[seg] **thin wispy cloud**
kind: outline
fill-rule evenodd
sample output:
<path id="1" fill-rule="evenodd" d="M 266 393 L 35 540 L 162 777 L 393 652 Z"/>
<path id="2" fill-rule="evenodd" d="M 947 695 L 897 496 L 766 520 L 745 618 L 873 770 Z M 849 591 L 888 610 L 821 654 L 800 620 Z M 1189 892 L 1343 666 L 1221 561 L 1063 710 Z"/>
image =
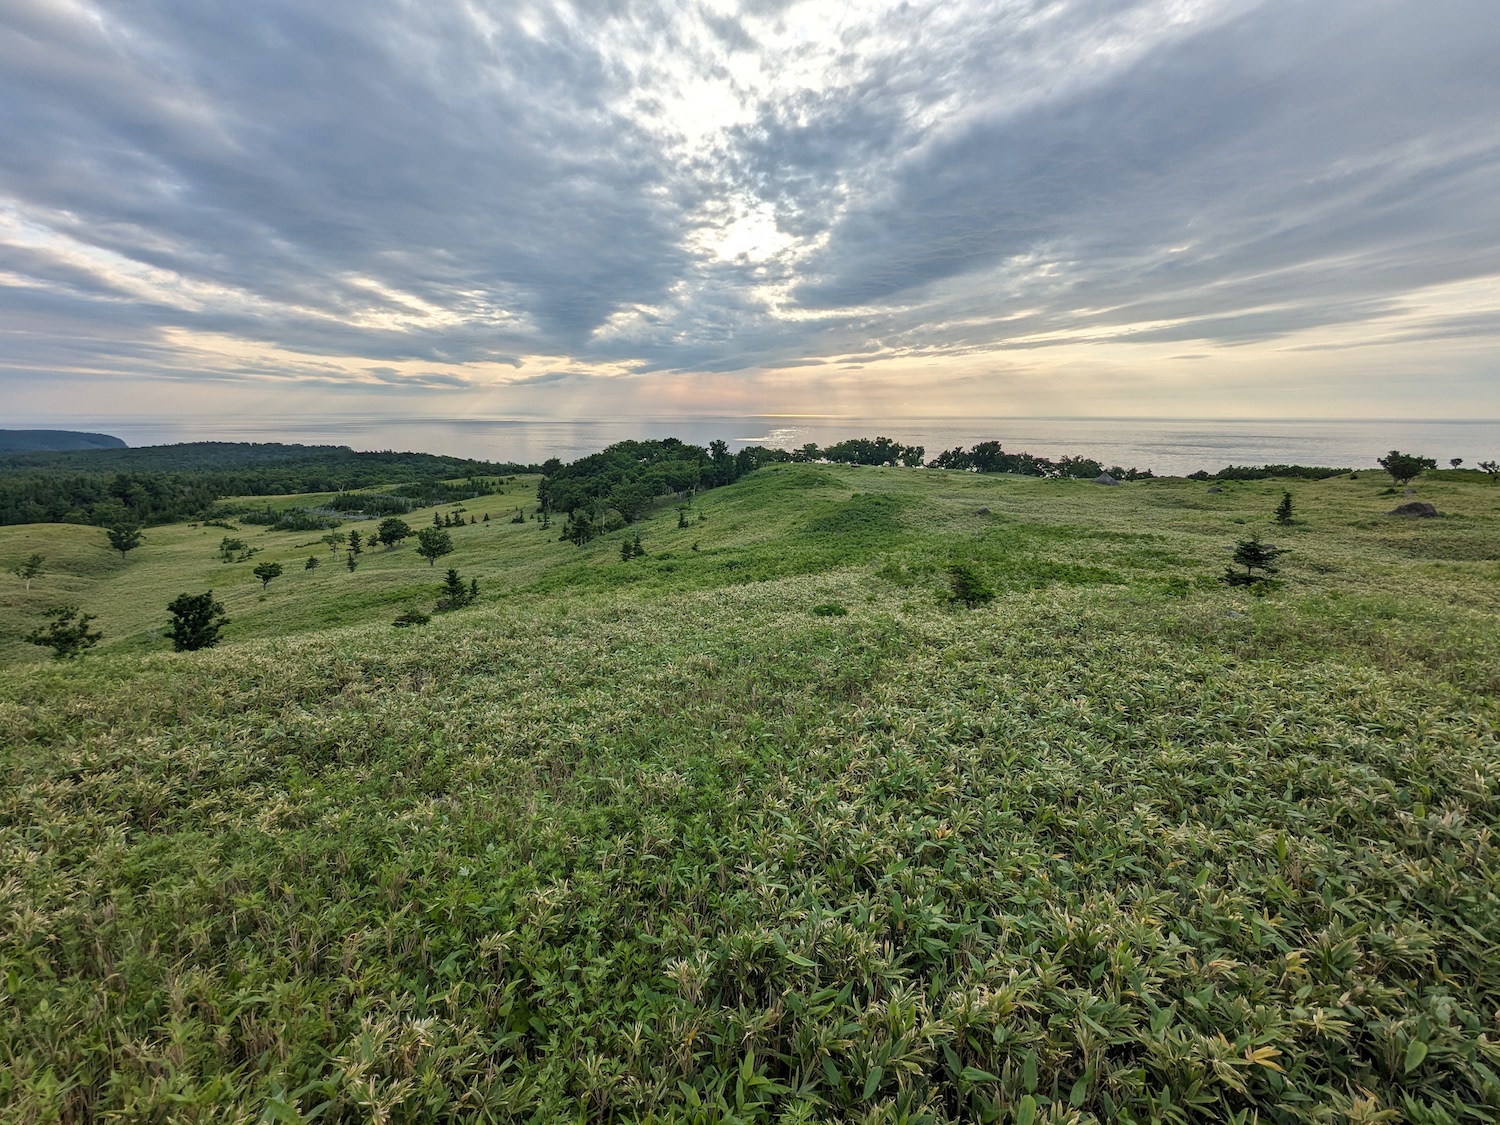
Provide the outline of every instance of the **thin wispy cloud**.
<path id="1" fill-rule="evenodd" d="M 1126 368 L 1191 354 L 1210 380 L 1219 355 L 1335 355 L 1380 341 L 1392 372 L 1422 354 L 1467 395 L 1494 382 L 1483 348 L 1500 341 L 1500 8 L 1484 0 L 1419 5 L 1411 0 L 1017 0 L 987 3 L 427 3 L 102 4 L 81 0 L 8 0 L 0 23 L 0 380 L 253 381 L 544 402 L 548 387 L 600 378 L 687 400 L 696 375 L 709 409 L 731 376 L 781 394 L 854 367 L 937 388 L 983 376 L 998 393 L 1092 356 Z"/>

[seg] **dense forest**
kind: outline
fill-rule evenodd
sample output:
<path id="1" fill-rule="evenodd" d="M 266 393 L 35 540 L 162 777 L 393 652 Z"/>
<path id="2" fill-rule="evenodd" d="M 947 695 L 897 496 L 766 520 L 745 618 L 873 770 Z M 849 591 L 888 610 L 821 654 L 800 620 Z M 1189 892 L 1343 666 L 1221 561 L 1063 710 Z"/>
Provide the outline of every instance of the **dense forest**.
<path id="1" fill-rule="evenodd" d="M 273 496 L 325 491 L 344 492 L 395 483 L 417 504 L 432 503 L 444 480 L 473 480 L 536 470 L 531 466 L 414 453 L 356 452 L 346 447 L 206 442 L 168 446 L 0 456 L 0 525 L 42 522 L 148 526 L 208 515 L 218 500 L 232 496 Z"/>

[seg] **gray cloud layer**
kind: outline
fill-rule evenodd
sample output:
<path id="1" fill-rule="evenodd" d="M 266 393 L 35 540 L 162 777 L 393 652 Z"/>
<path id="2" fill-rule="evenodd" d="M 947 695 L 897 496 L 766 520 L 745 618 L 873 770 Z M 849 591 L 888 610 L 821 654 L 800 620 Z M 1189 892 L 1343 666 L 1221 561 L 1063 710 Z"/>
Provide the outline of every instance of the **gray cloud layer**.
<path id="1" fill-rule="evenodd" d="M 10 0 L 0 6 L 0 320 L 10 369 L 170 367 L 172 330 L 216 334 L 315 356 L 359 356 L 375 383 L 462 384 L 449 373 L 404 377 L 392 361 L 517 363 L 517 355 L 563 356 L 570 365 L 716 371 L 801 364 L 827 355 L 957 354 L 1000 347 L 1033 349 L 1084 337 L 1243 343 L 1392 316 L 1417 289 L 1500 275 L 1500 9 L 1490 0 L 1323 0 L 1079 0 L 885 6 L 743 3 L 734 12 L 678 5 L 352 2 L 209 5 L 163 0 L 111 5 Z M 1439 318 L 1407 334 L 1438 339 L 1497 335 L 1497 303 Z"/>

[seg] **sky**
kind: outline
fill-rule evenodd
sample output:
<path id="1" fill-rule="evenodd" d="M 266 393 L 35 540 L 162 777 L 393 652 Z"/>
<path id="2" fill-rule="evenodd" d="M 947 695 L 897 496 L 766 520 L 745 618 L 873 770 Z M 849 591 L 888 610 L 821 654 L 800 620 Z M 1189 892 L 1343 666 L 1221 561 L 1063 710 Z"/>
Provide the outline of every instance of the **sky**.
<path id="1" fill-rule="evenodd" d="M 1500 5 L 1491 0 L 751 0 L 584 3 L 458 0 L 260 0 L 250 5 L 171 0 L 0 0 L 0 424 L 162 413 L 560 418 L 731 415 L 1500 418 Z"/>

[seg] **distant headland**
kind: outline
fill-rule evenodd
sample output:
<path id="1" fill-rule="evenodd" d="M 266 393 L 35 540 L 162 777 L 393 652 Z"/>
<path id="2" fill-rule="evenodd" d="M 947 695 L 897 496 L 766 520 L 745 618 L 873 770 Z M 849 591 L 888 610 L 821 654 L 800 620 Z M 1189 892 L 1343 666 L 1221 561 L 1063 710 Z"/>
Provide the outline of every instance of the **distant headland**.
<path id="1" fill-rule="evenodd" d="M 110 435 L 62 430 L 20 430 L 0 429 L 0 452 L 62 452 L 95 449 L 112 449 L 127 448 L 127 443 L 121 439 Z"/>

